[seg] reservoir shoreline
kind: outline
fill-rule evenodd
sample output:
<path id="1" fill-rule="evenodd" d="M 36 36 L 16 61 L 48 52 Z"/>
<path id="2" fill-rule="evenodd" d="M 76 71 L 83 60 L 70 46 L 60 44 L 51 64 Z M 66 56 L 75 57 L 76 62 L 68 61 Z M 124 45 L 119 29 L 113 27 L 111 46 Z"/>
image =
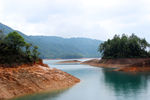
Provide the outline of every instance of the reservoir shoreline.
<path id="1" fill-rule="evenodd" d="M 119 71 L 130 72 L 146 72 L 150 71 L 150 58 L 123 58 L 119 59 L 119 58 L 117 59 L 99 59 L 101 60 L 97 59 L 87 60 L 88 61 L 81 62 L 81 64 L 85 64 L 98 67 L 109 68 L 115 68 L 114 72 L 115 71 Z"/>
<path id="2" fill-rule="evenodd" d="M 44 92 L 48 92 L 65 89 L 71 87 L 77 83 L 81 80 L 67 73 L 55 68 L 51 68 L 47 66 L 43 66 L 39 64 L 35 64 L 33 65 L 24 65 L 14 68 L 8 68 L 0 67 L 0 87 L 1 85 L 0 92 L 0 99 L 10 99 L 22 96 L 38 93 Z"/>

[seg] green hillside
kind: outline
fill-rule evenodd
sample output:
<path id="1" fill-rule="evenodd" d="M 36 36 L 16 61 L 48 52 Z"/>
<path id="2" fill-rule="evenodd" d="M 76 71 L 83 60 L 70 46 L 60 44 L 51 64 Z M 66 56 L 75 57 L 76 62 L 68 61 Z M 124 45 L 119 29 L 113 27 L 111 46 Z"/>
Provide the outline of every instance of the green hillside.
<path id="1" fill-rule="evenodd" d="M 28 36 L 18 31 L 16 31 L 24 37 L 26 41 L 38 46 L 39 47 L 39 51 L 41 54 L 40 56 L 43 58 L 77 58 L 86 57 L 84 58 L 91 57 L 99 57 L 100 55 L 97 50 L 98 50 L 98 45 L 103 42 L 102 41 L 86 38 L 64 38 L 52 36 Z M 7 33 L 14 31 L 13 29 L 5 25 L 0 23 L 0 30 L 2 30 L 5 34 L 9 34 Z"/>

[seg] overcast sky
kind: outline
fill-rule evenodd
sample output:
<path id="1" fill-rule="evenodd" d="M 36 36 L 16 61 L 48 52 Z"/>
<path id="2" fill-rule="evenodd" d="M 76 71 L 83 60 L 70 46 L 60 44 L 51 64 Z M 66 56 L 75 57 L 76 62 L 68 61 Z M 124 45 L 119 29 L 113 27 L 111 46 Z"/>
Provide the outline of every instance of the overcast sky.
<path id="1" fill-rule="evenodd" d="M 112 38 L 114 34 L 120 34 L 124 33 L 129 34 L 134 33 L 141 37 L 145 37 L 150 43 L 150 0 L 0 0 L 0 22 L 7 25 L 28 35 L 47 35 L 51 36 L 72 37 L 85 37 L 97 39 L 101 40 L 105 40 L 109 38 Z"/>

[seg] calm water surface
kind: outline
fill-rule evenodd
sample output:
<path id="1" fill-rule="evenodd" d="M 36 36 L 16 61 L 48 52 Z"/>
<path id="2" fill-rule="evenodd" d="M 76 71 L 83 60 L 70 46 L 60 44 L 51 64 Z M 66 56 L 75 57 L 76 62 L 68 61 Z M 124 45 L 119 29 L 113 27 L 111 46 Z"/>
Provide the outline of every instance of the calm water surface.
<path id="1" fill-rule="evenodd" d="M 49 66 L 57 68 L 69 73 L 81 79 L 81 82 L 73 87 L 63 91 L 59 91 L 52 93 L 39 94 L 27 96 L 16 99 L 14 100 L 150 100 L 150 74 L 148 73 L 133 73 L 115 72 L 111 71 L 111 69 L 98 68 L 86 65 L 80 65 L 79 63 L 65 64 L 55 64 L 58 62 L 63 60 L 44 60 L 44 64 L 45 63 L 49 64 Z M 82 61 L 84 60 L 83 58 Z"/>

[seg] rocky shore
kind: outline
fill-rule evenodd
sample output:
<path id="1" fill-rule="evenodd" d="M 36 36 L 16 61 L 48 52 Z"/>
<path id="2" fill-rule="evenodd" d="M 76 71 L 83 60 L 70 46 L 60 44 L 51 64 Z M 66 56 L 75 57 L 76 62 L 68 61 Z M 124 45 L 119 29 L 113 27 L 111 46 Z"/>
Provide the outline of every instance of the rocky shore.
<path id="1" fill-rule="evenodd" d="M 54 68 L 50 68 L 47 66 L 39 64 L 35 64 L 33 65 L 23 65 L 16 68 L 8 68 L 0 67 L 0 99 L 8 99 L 12 98 L 26 95 L 36 93 L 43 92 L 48 91 L 46 92 L 53 91 L 63 89 L 70 87 L 81 81 L 79 79 L 67 73 L 60 70 Z"/>
<path id="2" fill-rule="evenodd" d="M 119 71 L 132 72 L 141 72 L 150 71 L 150 58 L 122 58 L 120 59 L 94 59 L 82 62 L 81 64 L 87 64 L 93 66 L 99 67 L 110 68 L 116 68 L 115 71 Z"/>

